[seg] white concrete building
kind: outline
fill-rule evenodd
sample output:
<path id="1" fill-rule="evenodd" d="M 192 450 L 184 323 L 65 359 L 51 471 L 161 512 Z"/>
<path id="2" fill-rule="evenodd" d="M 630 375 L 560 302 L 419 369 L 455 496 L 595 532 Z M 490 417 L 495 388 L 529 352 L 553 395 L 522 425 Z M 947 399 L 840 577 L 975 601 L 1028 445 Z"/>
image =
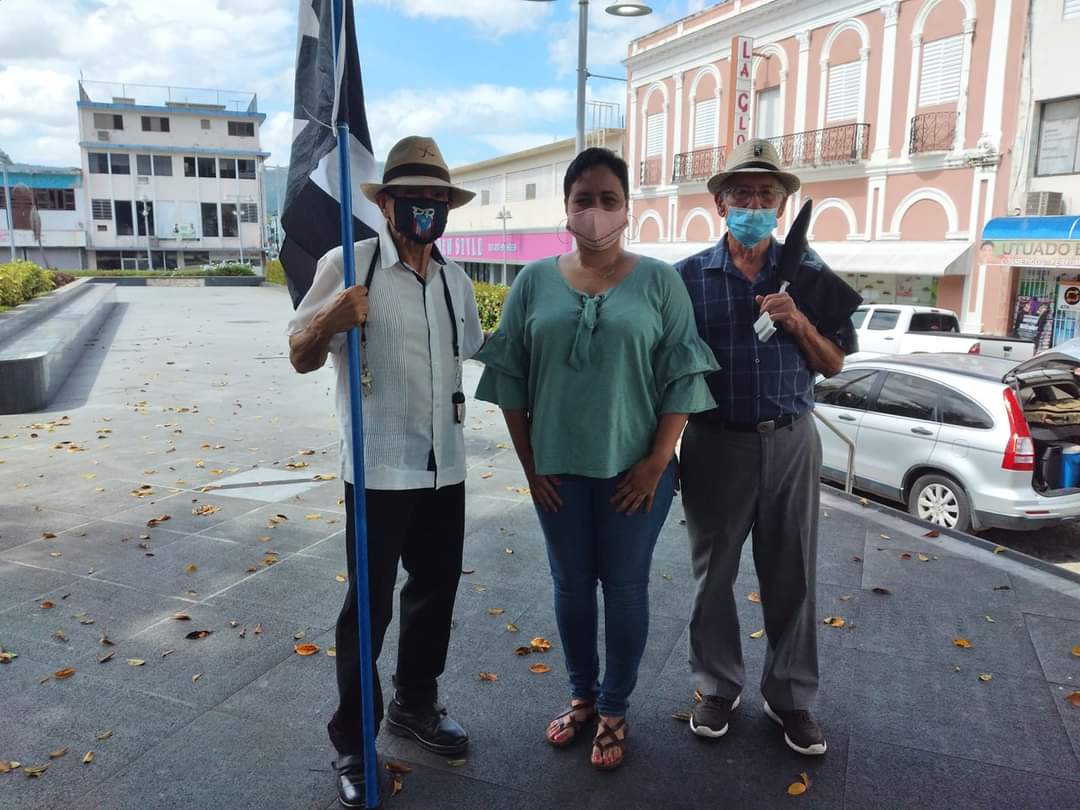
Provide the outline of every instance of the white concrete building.
<path id="1" fill-rule="evenodd" d="M 575 139 L 570 138 L 522 151 L 451 169 L 452 182 L 475 192 L 477 196 L 466 205 L 451 212 L 446 233 L 437 244 L 444 255 L 460 264 L 475 280 L 509 284 L 524 265 L 530 261 L 573 250 L 572 238 L 565 228 L 563 177 L 575 154 Z M 589 131 L 586 146 L 604 146 L 621 155 L 623 151 L 623 131 L 620 127 Z"/>
<path id="2" fill-rule="evenodd" d="M 261 267 L 265 254 L 263 161 L 270 155 L 260 149 L 259 130 L 266 116 L 258 112 L 255 94 L 230 91 L 79 81 L 78 112 L 85 206 L 88 212 L 87 243 L 89 266 L 96 269 L 165 268 L 241 260 Z"/>
<path id="3" fill-rule="evenodd" d="M 15 259 L 26 260 L 55 269 L 82 269 L 86 267 L 87 213 L 83 192 L 83 173 L 77 168 L 11 163 L 0 177 L 0 264 Z M 40 242 L 34 232 L 35 212 L 41 224 Z M 8 195 L 14 230 L 8 223 Z"/>

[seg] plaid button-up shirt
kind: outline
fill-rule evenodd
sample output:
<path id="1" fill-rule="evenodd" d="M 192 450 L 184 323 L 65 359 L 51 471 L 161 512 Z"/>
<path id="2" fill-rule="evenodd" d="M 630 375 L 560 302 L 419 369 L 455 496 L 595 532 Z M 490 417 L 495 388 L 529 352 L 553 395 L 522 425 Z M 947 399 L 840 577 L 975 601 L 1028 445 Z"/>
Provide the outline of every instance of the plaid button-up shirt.
<path id="1" fill-rule="evenodd" d="M 725 236 L 713 247 L 680 261 L 674 266 L 685 282 L 692 300 L 699 333 L 713 351 L 721 369 L 706 378 L 718 406 L 714 411 L 696 416 L 744 424 L 754 423 L 789 415 L 803 416 L 812 410 L 814 403 L 813 386 L 815 375 L 795 340 L 781 326 L 765 344 L 759 341 L 752 326 L 761 314 L 754 297 L 778 292 L 777 268 L 782 245 L 772 239 L 765 265 L 751 284 L 730 258 Z M 821 260 L 812 250 L 808 250 L 801 265 L 800 272 L 815 272 L 823 267 Z M 842 346 L 846 345 L 843 331 L 825 336 Z"/>

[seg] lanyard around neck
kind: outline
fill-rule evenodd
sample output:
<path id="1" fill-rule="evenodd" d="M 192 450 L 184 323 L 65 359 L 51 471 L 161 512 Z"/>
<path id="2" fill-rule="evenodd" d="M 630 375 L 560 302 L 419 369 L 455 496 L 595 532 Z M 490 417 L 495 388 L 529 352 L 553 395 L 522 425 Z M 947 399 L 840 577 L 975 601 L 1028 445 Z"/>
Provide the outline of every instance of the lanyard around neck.
<path id="1" fill-rule="evenodd" d="M 441 280 L 452 332 L 452 348 L 455 361 L 460 361 L 460 349 L 458 328 L 452 298 L 446 279 L 445 269 Z M 377 241 L 376 246 L 365 280 L 364 285 L 369 294 L 380 255 L 381 246 Z M 361 324 L 361 343 L 366 345 L 366 324 Z"/>

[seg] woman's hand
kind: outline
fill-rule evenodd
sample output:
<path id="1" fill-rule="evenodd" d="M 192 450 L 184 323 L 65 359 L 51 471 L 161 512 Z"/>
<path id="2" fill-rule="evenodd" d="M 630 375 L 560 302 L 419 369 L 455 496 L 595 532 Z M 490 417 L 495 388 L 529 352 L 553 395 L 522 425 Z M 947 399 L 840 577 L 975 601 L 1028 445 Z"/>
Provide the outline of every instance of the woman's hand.
<path id="1" fill-rule="evenodd" d="M 530 464 L 525 472 L 529 485 L 531 495 L 535 503 L 547 512 L 559 512 L 562 502 L 557 489 L 560 484 L 559 477 L 551 475 L 538 475 Z"/>
<path id="2" fill-rule="evenodd" d="M 618 512 L 631 516 L 635 514 L 643 507 L 645 512 L 650 512 L 654 500 L 656 488 L 665 470 L 670 462 L 670 458 L 649 456 L 632 466 L 618 481 L 615 495 L 610 499 L 610 503 L 615 504 Z"/>

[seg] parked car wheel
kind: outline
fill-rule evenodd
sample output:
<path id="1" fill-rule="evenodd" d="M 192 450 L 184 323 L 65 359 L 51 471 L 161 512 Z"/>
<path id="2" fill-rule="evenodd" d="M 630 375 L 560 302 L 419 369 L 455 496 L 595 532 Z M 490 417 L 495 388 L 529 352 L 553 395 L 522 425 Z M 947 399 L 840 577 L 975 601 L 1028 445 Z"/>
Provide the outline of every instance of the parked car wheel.
<path id="1" fill-rule="evenodd" d="M 968 531 L 971 526 L 971 512 L 970 501 L 960 484 L 950 477 L 939 474 L 931 474 L 920 477 L 911 489 L 908 500 L 908 509 L 911 514 L 929 522 L 958 531 Z"/>

